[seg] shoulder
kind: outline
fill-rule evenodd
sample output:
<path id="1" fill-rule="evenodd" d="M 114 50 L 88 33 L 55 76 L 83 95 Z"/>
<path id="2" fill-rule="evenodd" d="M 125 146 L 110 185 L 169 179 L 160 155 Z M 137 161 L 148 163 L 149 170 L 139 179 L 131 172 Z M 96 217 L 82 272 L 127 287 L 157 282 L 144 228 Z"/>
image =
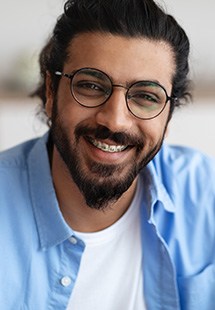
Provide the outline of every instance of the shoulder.
<path id="1" fill-rule="evenodd" d="M 204 180 L 212 180 L 215 187 L 215 159 L 195 149 L 188 147 L 179 146 L 163 145 L 160 151 L 155 158 L 153 162 L 157 171 L 161 176 L 167 174 L 173 178 L 177 177 L 184 181 L 187 177 L 190 181 L 192 180 L 197 183 Z"/>
<path id="2" fill-rule="evenodd" d="M 33 227 L 34 219 L 33 214 L 30 177 L 29 164 L 29 158 L 35 146 L 40 139 L 33 139 L 0 153 L 0 215 L 1 223 L 0 228 L 1 232 L 0 237 L 0 244 L 6 244 L 9 237 L 5 238 L 5 232 L 7 232 L 8 236 L 11 234 L 10 240 L 13 245 L 12 240 L 16 240 L 16 236 L 20 234 L 24 236 L 26 232 L 25 227 L 28 220 L 32 225 L 27 227 Z M 15 228 L 16 234 L 14 234 L 14 226 Z"/>
<path id="3" fill-rule="evenodd" d="M 192 217 L 201 219 L 201 221 L 205 221 L 206 218 L 210 219 L 211 227 L 214 232 L 215 206 L 215 159 L 196 150 L 188 147 L 174 146 L 170 146 L 164 145 L 153 161 L 155 172 L 159 180 L 170 198 L 179 217 L 183 219 Z"/>
<path id="4" fill-rule="evenodd" d="M 215 166 L 215 158 L 212 157 L 196 149 L 189 147 L 185 146 L 181 146 L 164 144 L 161 149 L 156 159 L 160 159 L 165 162 L 171 164 L 176 164 L 180 166 L 184 166 L 186 164 L 192 164 L 194 159 L 194 163 L 205 162 L 206 165 L 210 165 Z"/>
<path id="5" fill-rule="evenodd" d="M 38 139 L 32 139 L 34 140 L 30 140 L 11 148 L 7 150 L 0 152 L 0 168 L 1 170 L 6 168 L 7 169 L 11 167 L 14 168 L 18 167 L 23 168 L 26 166 L 26 163 L 28 155 L 30 151 Z"/>
<path id="6" fill-rule="evenodd" d="M 22 202 L 28 191 L 28 181 L 29 177 L 28 166 L 28 158 L 30 153 L 38 139 L 33 139 L 16 146 L 10 149 L 4 151 L 0 153 L 0 204 L 1 210 L 5 206 L 10 204 L 16 206 L 14 205 L 18 205 L 18 200 Z"/>
<path id="7" fill-rule="evenodd" d="M 215 260 L 214 249 L 215 227 L 214 223 L 215 219 L 215 159 L 196 150 L 188 147 L 174 146 L 170 146 L 164 145 L 153 161 L 155 172 L 162 185 L 169 196 L 174 206 L 174 210 L 172 214 L 168 214 L 169 225 L 165 226 L 167 215 L 161 212 L 158 221 L 161 232 L 168 244 L 175 262 L 178 262 L 179 256 L 183 264 L 177 264 L 178 274 L 194 274 L 198 272 L 211 262 Z"/>

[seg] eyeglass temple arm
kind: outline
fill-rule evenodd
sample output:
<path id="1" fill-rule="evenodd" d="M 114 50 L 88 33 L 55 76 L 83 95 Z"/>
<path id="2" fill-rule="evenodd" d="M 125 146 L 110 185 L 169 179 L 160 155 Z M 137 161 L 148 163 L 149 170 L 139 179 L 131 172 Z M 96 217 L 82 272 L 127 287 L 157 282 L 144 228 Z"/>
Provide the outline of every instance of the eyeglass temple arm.
<path id="1" fill-rule="evenodd" d="M 63 75 L 62 72 L 58 71 L 57 72 L 56 70 L 55 75 L 62 76 Z"/>
<path id="2" fill-rule="evenodd" d="M 72 75 L 68 74 L 58 71 L 57 72 L 56 70 L 55 75 L 69 77 L 67 78 L 71 78 L 71 76 Z"/>

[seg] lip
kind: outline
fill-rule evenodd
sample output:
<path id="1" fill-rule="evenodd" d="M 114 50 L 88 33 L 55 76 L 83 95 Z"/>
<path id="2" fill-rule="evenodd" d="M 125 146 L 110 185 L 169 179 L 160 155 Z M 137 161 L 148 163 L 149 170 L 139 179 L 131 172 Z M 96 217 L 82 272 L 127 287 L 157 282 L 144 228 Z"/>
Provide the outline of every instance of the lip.
<path id="1" fill-rule="evenodd" d="M 85 143 L 87 147 L 88 153 L 92 159 L 93 158 L 96 162 L 97 161 L 104 163 L 113 164 L 118 164 L 127 159 L 130 152 L 132 148 L 132 146 L 128 146 L 124 149 L 120 151 L 116 151 L 116 152 L 112 150 L 108 152 L 109 151 L 104 151 L 100 148 L 96 147 L 96 145 L 92 142 L 92 138 L 90 137 L 84 137 L 83 140 Z M 106 144 L 110 146 L 114 146 L 119 147 L 113 141 L 101 140 L 96 140 L 94 141 L 98 141 L 103 144 Z"/>

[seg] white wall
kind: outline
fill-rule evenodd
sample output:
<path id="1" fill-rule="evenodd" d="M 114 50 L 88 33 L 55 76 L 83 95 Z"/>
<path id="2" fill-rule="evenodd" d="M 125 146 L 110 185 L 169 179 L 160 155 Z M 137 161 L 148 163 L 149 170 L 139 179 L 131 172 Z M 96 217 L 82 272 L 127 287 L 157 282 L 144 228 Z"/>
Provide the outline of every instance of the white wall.
<path id="1" fill-rule="evenodd" d="M 0 31 L 1 47 L 0 52 L 1 58 L 0 67 L 5 69 L 6 72 L 10 64 L 15 58 L 23 53 L 32 53 L 38 52 L 51 31 L 58 15 L 62 12 L 64 0 L 24 0 L 14 1 L 0 0 Z"/>
<path id="2" fill-rule="evenodd" d="M 215 142 L 214 138 L 215 134 L 215 99 L 206 99 L 203 101 L 197 101 L 187 106 L 182 107 L 175 111 L 175 112 L 169 126 L 168 133 L 166 141 L 169 143 L 174 144 L 190 146 L 198 149 L 210 155 L 215 156 Z"/>
<path id="3" fill-rule="evenodd" d="M 195 79 L 202 82 L 207 81 L 212 79 L 215 85 L 215 37 L 214 33 L 215 25 L 215 20 L 214 16 L 215 10 L 215 0 L 206 0 L 202 1 L 198 0 L 163 0 L 160 2 L 166 3 L 167 8 L 169 13 L 173 15 L 186 31 L 189 37 L 191 44 L 191 68 L 193 72 Z M 215 95 L 215 89 L 214 91 L 214 97 Z"/>
<path id="4" fill-rule="evenodd" d="M 37 100 L 32 100 L 20 98 L 15 100 L 9 99 L 0 99 L 0 151 L 11 147 L 26 140 L 42 135 L 47 129 L 46 123 L 42 123 L 37 115 L 39 110 L 39 106 Z"/>

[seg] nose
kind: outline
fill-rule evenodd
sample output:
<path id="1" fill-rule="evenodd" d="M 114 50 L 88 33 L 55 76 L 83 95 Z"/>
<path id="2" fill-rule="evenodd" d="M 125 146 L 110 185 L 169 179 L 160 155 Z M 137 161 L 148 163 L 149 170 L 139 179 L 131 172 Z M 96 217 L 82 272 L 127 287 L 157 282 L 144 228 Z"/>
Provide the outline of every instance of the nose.
<path id="1" fill-rule="evenodd" d="M 100 106 L 98 111 L 96 115 L 96 120 L 97 124 L 102 125 L 114 132 L 124 132 L 130 130 L 132 127 L 133 122 L 133 118 L 127 107 L 126 103 L 125 94 L 126 90 L 120 87 L 115 87 L 117 88 L 114 88 L 113 92 L 109 99 L 101 106 Z"/>

